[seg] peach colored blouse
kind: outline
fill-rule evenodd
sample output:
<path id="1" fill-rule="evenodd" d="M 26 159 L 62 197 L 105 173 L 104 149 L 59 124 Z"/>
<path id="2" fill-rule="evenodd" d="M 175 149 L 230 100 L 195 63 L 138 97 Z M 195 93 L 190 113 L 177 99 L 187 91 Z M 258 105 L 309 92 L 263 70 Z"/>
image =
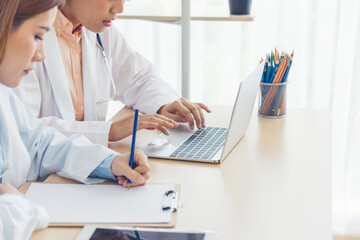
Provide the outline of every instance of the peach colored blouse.
<path id="1" fill-rule="evenodd" d="M 73 25 L 59 10 L 53 25 L 55 29 L 58 40 L 59 45 L 66 74 L 75 114 L 75 121 L 84 121 L 84 96 L 83 92 L 82 69 L 82 58 L 81 37 L 82 25 L 79 25 L 73 32 Z"/>

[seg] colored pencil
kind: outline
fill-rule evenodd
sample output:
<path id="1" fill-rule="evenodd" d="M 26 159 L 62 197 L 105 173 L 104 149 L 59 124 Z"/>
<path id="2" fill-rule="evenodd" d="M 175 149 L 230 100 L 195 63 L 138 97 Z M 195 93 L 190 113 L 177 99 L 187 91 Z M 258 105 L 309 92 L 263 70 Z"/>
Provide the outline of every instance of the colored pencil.
<path id="1" fill-rule="evenodd" d="M 272 116 L 276 116 L 285 114 L 286 108 L 285 109 L 286 85 L 281 85 L 282 84 L 287 82 L 288 75 L 292 64 L 294 52 L 289 56 L 289 54 L 282 52 L 280 57 L 278 50 L 275 47 L 275 51 L 270 53 L 271 54 L 266 54 L 266 60 L 262 80 L 263 84 L 261 88 L 261 102 L 259 110 L 259 115 Z M 279 85 L 264 85 L 265 84 L 273 84 L 281 84 Z"/>

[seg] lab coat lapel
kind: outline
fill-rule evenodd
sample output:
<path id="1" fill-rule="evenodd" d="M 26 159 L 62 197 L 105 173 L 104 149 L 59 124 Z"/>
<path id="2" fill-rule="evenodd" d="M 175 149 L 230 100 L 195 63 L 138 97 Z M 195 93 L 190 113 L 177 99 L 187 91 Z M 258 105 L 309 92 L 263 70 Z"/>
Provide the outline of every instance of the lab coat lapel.
<path id="1" fill-rule="evenodd" d="M 56 34 L 54 28 L 51 28 L 44 42 L 44 46 L 46 54 L 47 55 L 44 62 L 52 88 L 56 102 L 63 119 L 75 119 L 75 115 L 71 98 L 67 79 L 64 67 L 62 63 L 62 57 L 60 51 Z"/>
<path id="2" fill-rule="evenodd" d="M 82 73 L 83 79 L 84 101 L 84 110 L 85 108 L 84 117 L 85 120 L 90 119 L 97 119 L 96 108 L 96 90 L 97 86 L 96 81 L 97 81 L 96 76 L 96 48 L 97 50 L 96 41 L 96 33 L 91 32 L 83 29 L 82 34 Z"/>

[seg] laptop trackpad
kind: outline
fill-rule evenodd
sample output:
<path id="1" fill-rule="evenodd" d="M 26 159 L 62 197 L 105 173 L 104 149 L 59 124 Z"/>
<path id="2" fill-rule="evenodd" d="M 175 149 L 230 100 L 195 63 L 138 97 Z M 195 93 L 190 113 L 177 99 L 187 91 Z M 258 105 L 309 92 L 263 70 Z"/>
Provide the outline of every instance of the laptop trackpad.
<path id="1" fill-rule="evenodd" d="M 167 157 L 179 147 L 196 129 L 194 131 L 190 130 L 190 129 L 187 124 L 181 124 L 178 128 L 172 129 L 168 129 L 169 133 L 170 131 L 170 136 L 165 136 L 167 135 L 162 134 L 143 149 L 144 153 L 148 155 L 150 157 Z"/>

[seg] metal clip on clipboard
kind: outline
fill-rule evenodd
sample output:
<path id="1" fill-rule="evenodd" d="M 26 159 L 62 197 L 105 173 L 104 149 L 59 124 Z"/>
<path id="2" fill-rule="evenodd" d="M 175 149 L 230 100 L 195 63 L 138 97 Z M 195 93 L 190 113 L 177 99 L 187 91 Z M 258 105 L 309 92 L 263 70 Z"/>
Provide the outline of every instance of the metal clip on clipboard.
<path id="1" fill-rule="evenodd" d="M 165 192 L 163 199 L 163 201 L 162 210 L 165 211 L 169 210 L 173 212 L 176 212 L 177 210 L 178 197 L 178 193 L 172 190 L 168 190 L 170 191 Z"/>

